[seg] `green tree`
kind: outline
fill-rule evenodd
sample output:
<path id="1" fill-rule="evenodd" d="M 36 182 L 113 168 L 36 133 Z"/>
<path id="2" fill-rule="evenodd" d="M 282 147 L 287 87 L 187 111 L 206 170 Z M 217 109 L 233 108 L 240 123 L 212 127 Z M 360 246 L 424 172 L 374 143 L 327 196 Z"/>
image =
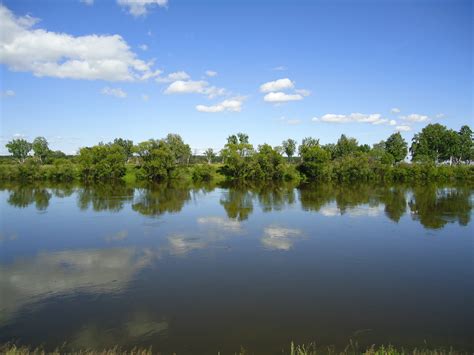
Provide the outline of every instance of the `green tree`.
<path id="1" fill-rule="evenodd" d="M 177 134 L 168 134 L 164 140 L 174 157 L 175 163 L 179 165 L 183 165 L 188 164 L 191 156 L 191 149 L 189 145 L 185 144 L 181 136 Z"/>
<path id="2" fill-rule="evenodd" d="M 205 150 L 204 155 L 205 156 L 208 163 L 209 164 L 211 164 L 213 160 L 214 158 L 215 160 L 216 154 L 215 155 L 214 150 L 211 148 L 209 148 Z"/>
<path id="3" fill-rule="evenodd" d="M 346 137 L 343 133 L 337 142 L 335 149 L 335 157 L 337 158 L 346 156 L 354 153 L 358 151 L 358 143 L 356 139 L 355 138 L 347 137 Z"/>
<path id="4" fill-rule="evenodd" d="M 118 179 L 125 175 L 126 168 L 125 167 L 125 162 L 126 158 L 122 148 L 113 144 L 100 144 L 92 147 L 81 148 L 79 152 L 78 159 L 81 175 L 85 180 L 103 180 Z"/>
<path id="5" fill-rule="evenodd" d="M 310 146 L 303 150 L 303 154 L 301 157 L 302 161 L 298 168 L 301 173 L 308 178 L 313 179 L 321 180 L 322 179 L 330 179 L 330 168 L 328 162 L 330 161 L 331 157 L 330 153 L 326 150 L 319 146 Z"/>
<path id="6" fill-rule="evenodd" d="M 297 142 L 295 140 L 291 139 L 288 139 L 282 142 L 282 147 L 284 152 L 287 156 L 290 161 L 296 151 L 296 146 Z"/>
<path id="7" fill-rule="evenodd" d="M 422 161 L 427 160 L 438 163 L 446 156 L 446 139 L 447 131 L 446 127 L 440 124 L 429 124 L 413 137 L 410 149 L 413 161 Z"/>
<path id="8" fill-rule="evenodd" d="M 120 138 L 116 138 L 115 140 L 114 138 L 113 144 L 120 146 L 123 150 L 127 160 L 129 160 L 133 155 L 133 141 Z"/>
<path id="9" fill-rule="evenodd" d="M 48 157 L 50 156 L 51 152 L 47 140 L 43 137 L 36 137 L 33 142 L 32 145 L 32 149 L 34 153 L 34 156 L 38 158 L 39 159 L 41 163 L 45 163 Z"/>
<path id="10" fill-rule="evenodd" d="M 6 147 L 11 154 L 16 159 L 21 163 L 23 163 L 27 157 L 32 148 L 32 144 L 27 141 L 24 139 L 12 139 L 14 140 L 7 142 Z"/>
<path id="11" fill-rule="evenodd" d="M 151 139 L 140 143 L 135 147 L 135 151 L 138 155 L 140 159 L 140 165 L 139 165 L 142 176 L 148 180 L 155 181 L 163 180 L 171 177 L 177 166 L 177 160 L 176 153 L 172 151 L 170 145 L 164 140 L 155 140 Z"/>
<path id="12" fill-rule="evenodd" d="M 459 152 L 460 160 L 469 163 L 474 159 L 474 151 L 473 132 L 469 126 L 465 125 L 460 128 L 459 134 Z"/>
<path id="13" fill-rule="evenodd" d="M 316 146 L 319 146 L 319 139 L 317 139 L 310 137 L 307 137 L 303 138 L 302 142 L 298 149 L 299 156 L 303 158 L 303 157 L 305 154 L 306 150 Z"/>
<path id="14" fill-rule="evenodd" d="M 408 147 L 407 143 L 399 132 L 393 134 L 389 137 L 385 143 L 385 151 L 393 156 L 395 162 L 399 162 L 405 159 L 406 155 L 407 155 Z"/>

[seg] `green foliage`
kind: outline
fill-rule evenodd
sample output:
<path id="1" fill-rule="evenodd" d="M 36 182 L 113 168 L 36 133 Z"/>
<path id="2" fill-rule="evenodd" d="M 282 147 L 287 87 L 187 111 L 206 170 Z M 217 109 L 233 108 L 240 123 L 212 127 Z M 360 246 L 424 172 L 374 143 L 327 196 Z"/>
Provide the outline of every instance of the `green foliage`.
<path id="1" fill-rule="evenodd" d="M 139 171 L 138 177 L 144 179 L 151 181 L 158 181 L 170 178 L 177 167 L 176 165 L 177 159 L 176 146 L 174 147 L 175 151 L 172 150 L 167 140 L 155 140 L 151 139 L 140 143 L 135 147 L 135 151 L 138 155 L 140 159 L 138 167 Z"/>
<path id="2" fill-rule="evenodd" d="M 120 146 L 123 150 L 127 160 L 131 158 L 133 155 L 133 141 L 120 138 L 116 138 L 115 140 L 114 138 L 113 144 Z"/>
<path id="3" fill-rule="evenodd" d="M 393 134 L 389 137 L 385 143 L 385 151 L 392 156 L 395 162 L 399 162 L 404 160 L 407 154 L 408 149 L 407 148 L 407 142 L 403 138 L 399 132 Z"/>
<path id="4" fill-rule="evenodd" d="M 18 162 L 23 163 L 26 159 L 28 155 L 32 148 L 32 144 L 28 142 L 24 139 L 12 139 L 14 140 L 10 141 L 6 144 L 7 149 Z"/>
<path id="5" fill-rule="evenodd" d="M 296 152 L 296 148 L 297 142 L 294 140 L 292 139 L 288 139 L 282 142 L 282 148 L 284 152 L 291 161 L 291 159 Z"/>
<path id="6" fill-rule="evenodd" d="M 331 153 L 324 149 L 318 145 L 314 145 L 305 148 L 302 152 L 302 161 L 298 168 L 301 173 L 309 179 L 316 180 L 330 180 L 331 176 L 331 167 L 328 163 L 331 158 Z"/>
<path id="7" fill-rule="evenodd" d="M 204 155 L 205 156 L 208 163 L 209 164 L 211 164 L 216 157 L 216 154 L 215 154 L 213 149 L 211 148 L 209 148 L 205 150 Z"/>
<path id="8" fill-rule="evenodd" d="M 193 181 L 208 181 L 212 180 L 215 173 L 215 169 L 209 164 L 198 164 L 193 167 L 192 173 L 192 177 Z"/>
<path id="9" fill-rule="evenodd" d="M 41 163 L 44 163 L 50 154 L 51 150 L 50 152 L 49 146 L 47 140 L 43 137 L 36 137 L 33 142 L 32 145 L 32 149 L 34 153 L 34 156 L 39 159 Z"/>
<path id="10" fill-rule="evenodd" d="M 172 154 L 174 159 L 174 163 L 178 165 L 183 165 L 188 164 L 191 156 L 191 149 L 189 145 L 184 143 L 183 139 L 177 134 L 168 134 L 163 141 L 167 144 L 168 148 Z"/>
<path id="11" fill-rule="evenodd" d="M 333 178 L 336 180 L 345 182 L 352 181 L 366 181 L 371 179 L 374 177 L 374 173 L 369 163 L 369 159 L 367 155 L 359 153 L 360 154 L 347 154 L 335 160 L 333 165 L 332 172 Z"/>
<path id="12" fill-rule="evenodd" d="M 95 146 L 82 148 L 80 149 L 78 159 L 81 177 L 86 180 L 102 180 L 109 179 L 111 180 L 118 179 L 125 175 L 126 170 L 125 165 L 126 156 L 122 147 L 112 144 L 100 144 Z"/>
<path id="13" fill-rule="evenodd" d="M 347 156 L 348 155 L 356 153 L 359 149 L 357 140 L 354 138 L 347 137 L 343 134 L 342 134 L 337 143 L 335 147 L 334 156 L 334 158 L 338 158 Z"/>

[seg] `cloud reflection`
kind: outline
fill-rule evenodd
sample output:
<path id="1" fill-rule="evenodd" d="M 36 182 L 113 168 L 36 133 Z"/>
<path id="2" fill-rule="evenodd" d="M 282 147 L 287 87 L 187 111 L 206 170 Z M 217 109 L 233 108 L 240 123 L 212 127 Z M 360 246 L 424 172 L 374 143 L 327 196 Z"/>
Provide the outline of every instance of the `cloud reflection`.
<path id="1" fill-rule="evenodd" d="M 261 240 L 262 243 L 267 249 L 288 251 L 292 248 L 294 243 L 294 239 L 301 236 L 302 234 L 301 230 L 297 229 L 292 229 L 279 226 L 269 226 L 264 229 L 264 235 Z"/>

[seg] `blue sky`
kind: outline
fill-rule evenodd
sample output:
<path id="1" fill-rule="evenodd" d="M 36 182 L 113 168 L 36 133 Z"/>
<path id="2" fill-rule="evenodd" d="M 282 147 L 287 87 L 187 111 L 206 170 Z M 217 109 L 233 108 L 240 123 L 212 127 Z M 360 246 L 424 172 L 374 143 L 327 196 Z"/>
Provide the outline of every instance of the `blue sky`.
<path id="1" fill-rule="evenodd" d="M 362 143 L 374 144 L 399 129 L 408 140 L 429 122 L 438 122 L 455 129 L 473 122 L 473 2 L 456 0 L 299 1 L 143 0 L 140 5 L 130 0 L 3 0 L 0 6 L 1 126 L 1 154 L 6 154 L 4 144 L 13 137 L 46 136 L 52 148 L 72 153 L 79 147 L 123 137 L 138 141 L 162 137 L 171 132 L 179 133 L 193 149 L 221 148 L 229 134 L 241 131 L 248 133 L 252 143 L 277 145 L 287 138 L 318 137 L 322 143 L 335 142 L 342 132 L 355 137 Z"/>

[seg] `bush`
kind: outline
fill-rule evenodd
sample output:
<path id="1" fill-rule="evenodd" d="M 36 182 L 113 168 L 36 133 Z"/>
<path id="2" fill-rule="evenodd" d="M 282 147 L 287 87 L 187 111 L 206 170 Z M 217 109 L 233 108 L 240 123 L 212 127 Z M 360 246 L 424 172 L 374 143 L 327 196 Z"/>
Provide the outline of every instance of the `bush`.
<path id="1" fill-rule="evenodd" d="M 193 181 L 208 181 L 212 180 L 215 173 L 214 169 L 211 165 L 207 164 L 200 164 L 194 166 L 192 172 L 192 177 Z"/>

